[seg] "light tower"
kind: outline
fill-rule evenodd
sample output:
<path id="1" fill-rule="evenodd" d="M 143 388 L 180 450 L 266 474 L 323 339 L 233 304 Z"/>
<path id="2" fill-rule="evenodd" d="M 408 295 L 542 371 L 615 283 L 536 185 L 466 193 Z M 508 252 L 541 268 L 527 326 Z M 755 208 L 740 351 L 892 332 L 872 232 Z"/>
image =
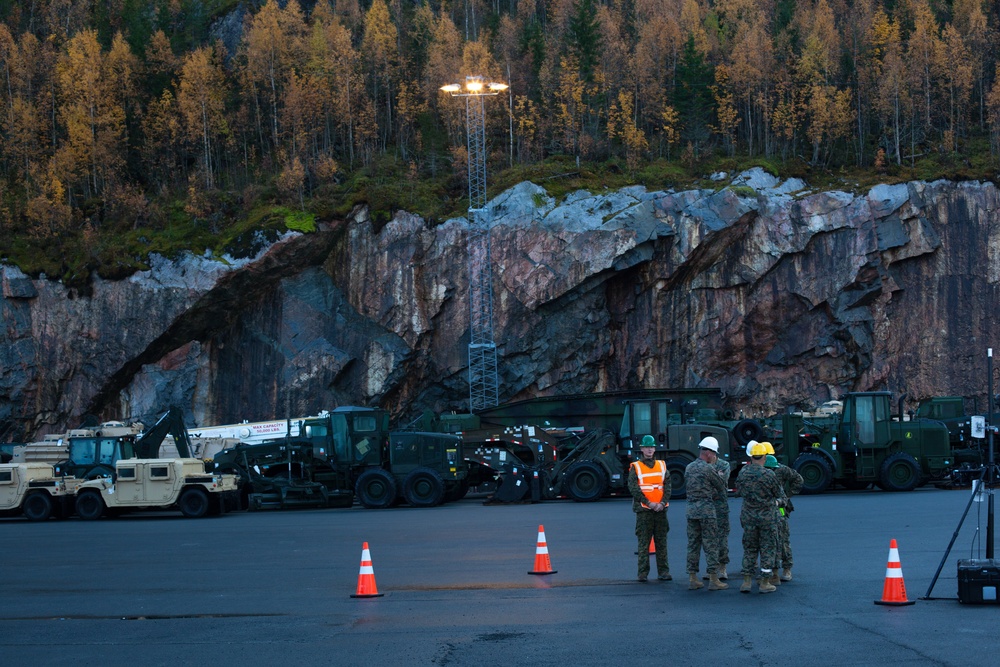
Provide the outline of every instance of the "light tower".
<path id="1" fill-rule="evenodd" d="M 455 84 L 444 85 L 441 89 L 455 97 L 464 97 L 466 102 L 469 200 L 468 217 L 469 225 L 468 242 L 470 325 L 469 364 L 470 412 L 498 405 L 498 376 L 496 347 L 493 334 L 492 274 L 490 248 L 490 219 L 486 206 L 486 162 L 484 97 L 497 95 L 509 86 L 499 83 L 485 82 L 482 76 L 466 76 L 465 85 Z"/>

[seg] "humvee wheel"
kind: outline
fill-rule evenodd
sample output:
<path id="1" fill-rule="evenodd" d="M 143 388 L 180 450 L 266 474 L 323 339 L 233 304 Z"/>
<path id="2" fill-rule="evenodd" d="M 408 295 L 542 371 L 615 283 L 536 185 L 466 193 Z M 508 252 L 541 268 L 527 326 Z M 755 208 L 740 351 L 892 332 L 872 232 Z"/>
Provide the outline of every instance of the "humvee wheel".
<path id="1" fill-rule="evenodd" d="M 31 521 L 44 521 L 50 518 L 53 513 L 53 502 L 51 496 L 45 492 L 35 492 L 28 495 L 22 503 L 22 511 L 25 517 Z"/>
<path id="2" fill-rule="evenodd" d="M 360 502 L 365 508 L 374 509 L 384 509 L 392 506 L 397 497 L 397 486 L 395 478 L 388 472 L 380 468 L 372 468 L 363 472 L 359 477 L 356 484 L 355 492 Z"/>
<path id="3" fill-rule="evenodd" d="M 915 490 L 921 480 L 920 469 L 916 461 L 910 454 L 903 452 L 896 452 L 885 459 L 881 467 L 879 477 L 880 485 L 885 491 L 903 492 Z"/>
<path id="4" fill-rule="evenodd" d="M 566 491 L 573 500 L 579 502 L 590 502 L 598 500 L 603 496 L 607 489 L 607 479 L 604 471 L 599 465 L 589 461 L 582 461 L 571 466 L 566 473 Z"/>
<path id="5" fill-rule="evenodd" d="M 85 490 L 78 494 L 75 504 L 75 509 L 78 516 L 84 520 L 97 520 L 103 515 L 105 508 L 104 502 L 99 493 L 92 490 Z"/>
<path id="6" fill-rule="evenodd" d="M 418 468 L 409 474 L 404 483 L 403 493 L 406 500 L 412 507 L 431 507 L 441 504 L 444 496 L 444 484 L 439 472 L 429 468 Z"/>
<path id="7" fill-rule="evenodd" d="M 793 462 L 792 466 L 803 478 L 802 494 L 817 494 L 826 491 L 832 482 L 832 468 L 826 458 L 821 454 L 810 452 L 804 452 Z"/>
<path id="8" fill-rule="evenodd" d="M 198 487 L 191 487 L 182 491 L 178 501 L 179 508 L 183 515 L 188 518 L 199 518 L 203 517 L 207 514 L 209 507 L 209 500 L 207 492 L 203 489 Z"/>

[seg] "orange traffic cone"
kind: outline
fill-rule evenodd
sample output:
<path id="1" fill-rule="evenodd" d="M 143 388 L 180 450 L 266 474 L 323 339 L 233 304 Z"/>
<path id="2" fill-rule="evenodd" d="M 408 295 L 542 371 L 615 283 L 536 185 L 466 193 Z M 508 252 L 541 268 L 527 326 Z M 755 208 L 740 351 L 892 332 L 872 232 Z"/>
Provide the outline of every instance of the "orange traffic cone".
<path id="1" fill-rule="evenodd" d="M 888 561 L 882 599 L 873 601 L 877 605 L 902 606 L 915 604 L 915 601 L 907 600 L 904 581 L 901 569 L 896 539 L 891 539 Z"/>
<path id="2" fill-rule="evenodd" d="M 550 560 L 543 526 L 539 524 L 535 559 L 534 570 L 528 572 L 528 574 L 541 575 L 553 574 L 557 572 L 552 569 Z"/>
<path id="3" fill-rule="evenodd" d="M 654 541 L 654 537 L 651 537 L 648 549 L 648 553 L 651 555 L 655 554 L 656 552 Z M 636 551 L 635 554 L 638 555 L 639 551 Z"/>
<path id="4" fill-rule="evenodd" d="M 352 598 L 359 598 L 380 597 L 384 594 L 378 593 L 368 543 L 364 541 L 356 593 L 351 595 Z"/>

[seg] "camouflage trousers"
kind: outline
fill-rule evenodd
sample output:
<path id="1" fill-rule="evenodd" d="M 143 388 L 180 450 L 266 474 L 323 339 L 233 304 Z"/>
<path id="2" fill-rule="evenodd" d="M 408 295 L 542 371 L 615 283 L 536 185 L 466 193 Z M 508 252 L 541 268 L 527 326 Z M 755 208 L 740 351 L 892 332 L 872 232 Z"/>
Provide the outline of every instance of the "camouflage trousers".
<path id="1" fill-rule="evenodd" d="M 720 557 L 721 550 L 720 546 L 721 532 L 718 518 L 687 518 L 687 536 L 688 540 L 687 557 L 687 570 L 689 574 L 695 574 L 699 571 L 700 555 L 703 549 L 705 553 L 708 574 L 716 574 L 721 564 Z"/>
<path id="2" fill-rule="evenodd" d="M 776 521 L 771 517 L 753 517 L 741 516 L 743 553 L 742 568 L 741 572 L 744 576 L 759 577 L 761 573 L 757 565 L 759 557 L 760 567 L 769 570 L 773 568 L 776 561 L 778 541 Z"/>
<path id="3" fill-rule="evenodd" d="M 793 565 L 792 552 L 790 544 L 790 531 L 789 520 L 787 516 L 779 516 L 777 524 L 776 537 L 776 552 L 774 565 L 775 569 L 782 568 L 791 569 Z"/>
<path id="4" fill-rule="evenodd" d="M 662 512 L 642 511 L 636 513 L 636 533 L 638 545 L 638 576 L 643 577 L 648 576 L 650 569 L 649 554 L 650 540 L 653 539 L 658 576 L 665 576 L 669 574 L 667 547 L 667 535 L 669 528 L 666 511 Z"/>
<path id="5" fill-rule="evenodd" d="M 728 543 L 730 530 L 729 510 L 728 503 L 722 506 L 716 505 L 716 519 L 718 526 L 719 539 L 718 543 L 719 549 L 719 556 L 718 560 L 719 566 L 724 568 L 730 562 L 729 549 Z"/>

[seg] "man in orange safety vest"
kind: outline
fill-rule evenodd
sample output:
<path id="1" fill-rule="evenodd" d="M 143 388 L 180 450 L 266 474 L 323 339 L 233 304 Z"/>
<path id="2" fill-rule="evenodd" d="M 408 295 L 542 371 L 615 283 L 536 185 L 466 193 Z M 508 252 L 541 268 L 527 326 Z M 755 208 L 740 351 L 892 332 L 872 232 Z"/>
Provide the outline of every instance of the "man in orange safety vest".
<path id="1" fill-rule="evenodd" d="M 641 459 L 630 464 L 628 487 L 633 497 L 632 508 L 636 515 L 636 533 L 638 544 L 638 581 L 646 582 L 650 569 L 649 556 L 651 541 L 655 549 L 658 579 L 662 581 L 672 580 L 669 570 L 667 551 L 667 535 L 669 528 L 667 517 L 668 500 L 671 493 L 670 476 L 664 461 L 655 459 L 655 439 L 650 435 L 645 435 L 640 444 Z"/>

